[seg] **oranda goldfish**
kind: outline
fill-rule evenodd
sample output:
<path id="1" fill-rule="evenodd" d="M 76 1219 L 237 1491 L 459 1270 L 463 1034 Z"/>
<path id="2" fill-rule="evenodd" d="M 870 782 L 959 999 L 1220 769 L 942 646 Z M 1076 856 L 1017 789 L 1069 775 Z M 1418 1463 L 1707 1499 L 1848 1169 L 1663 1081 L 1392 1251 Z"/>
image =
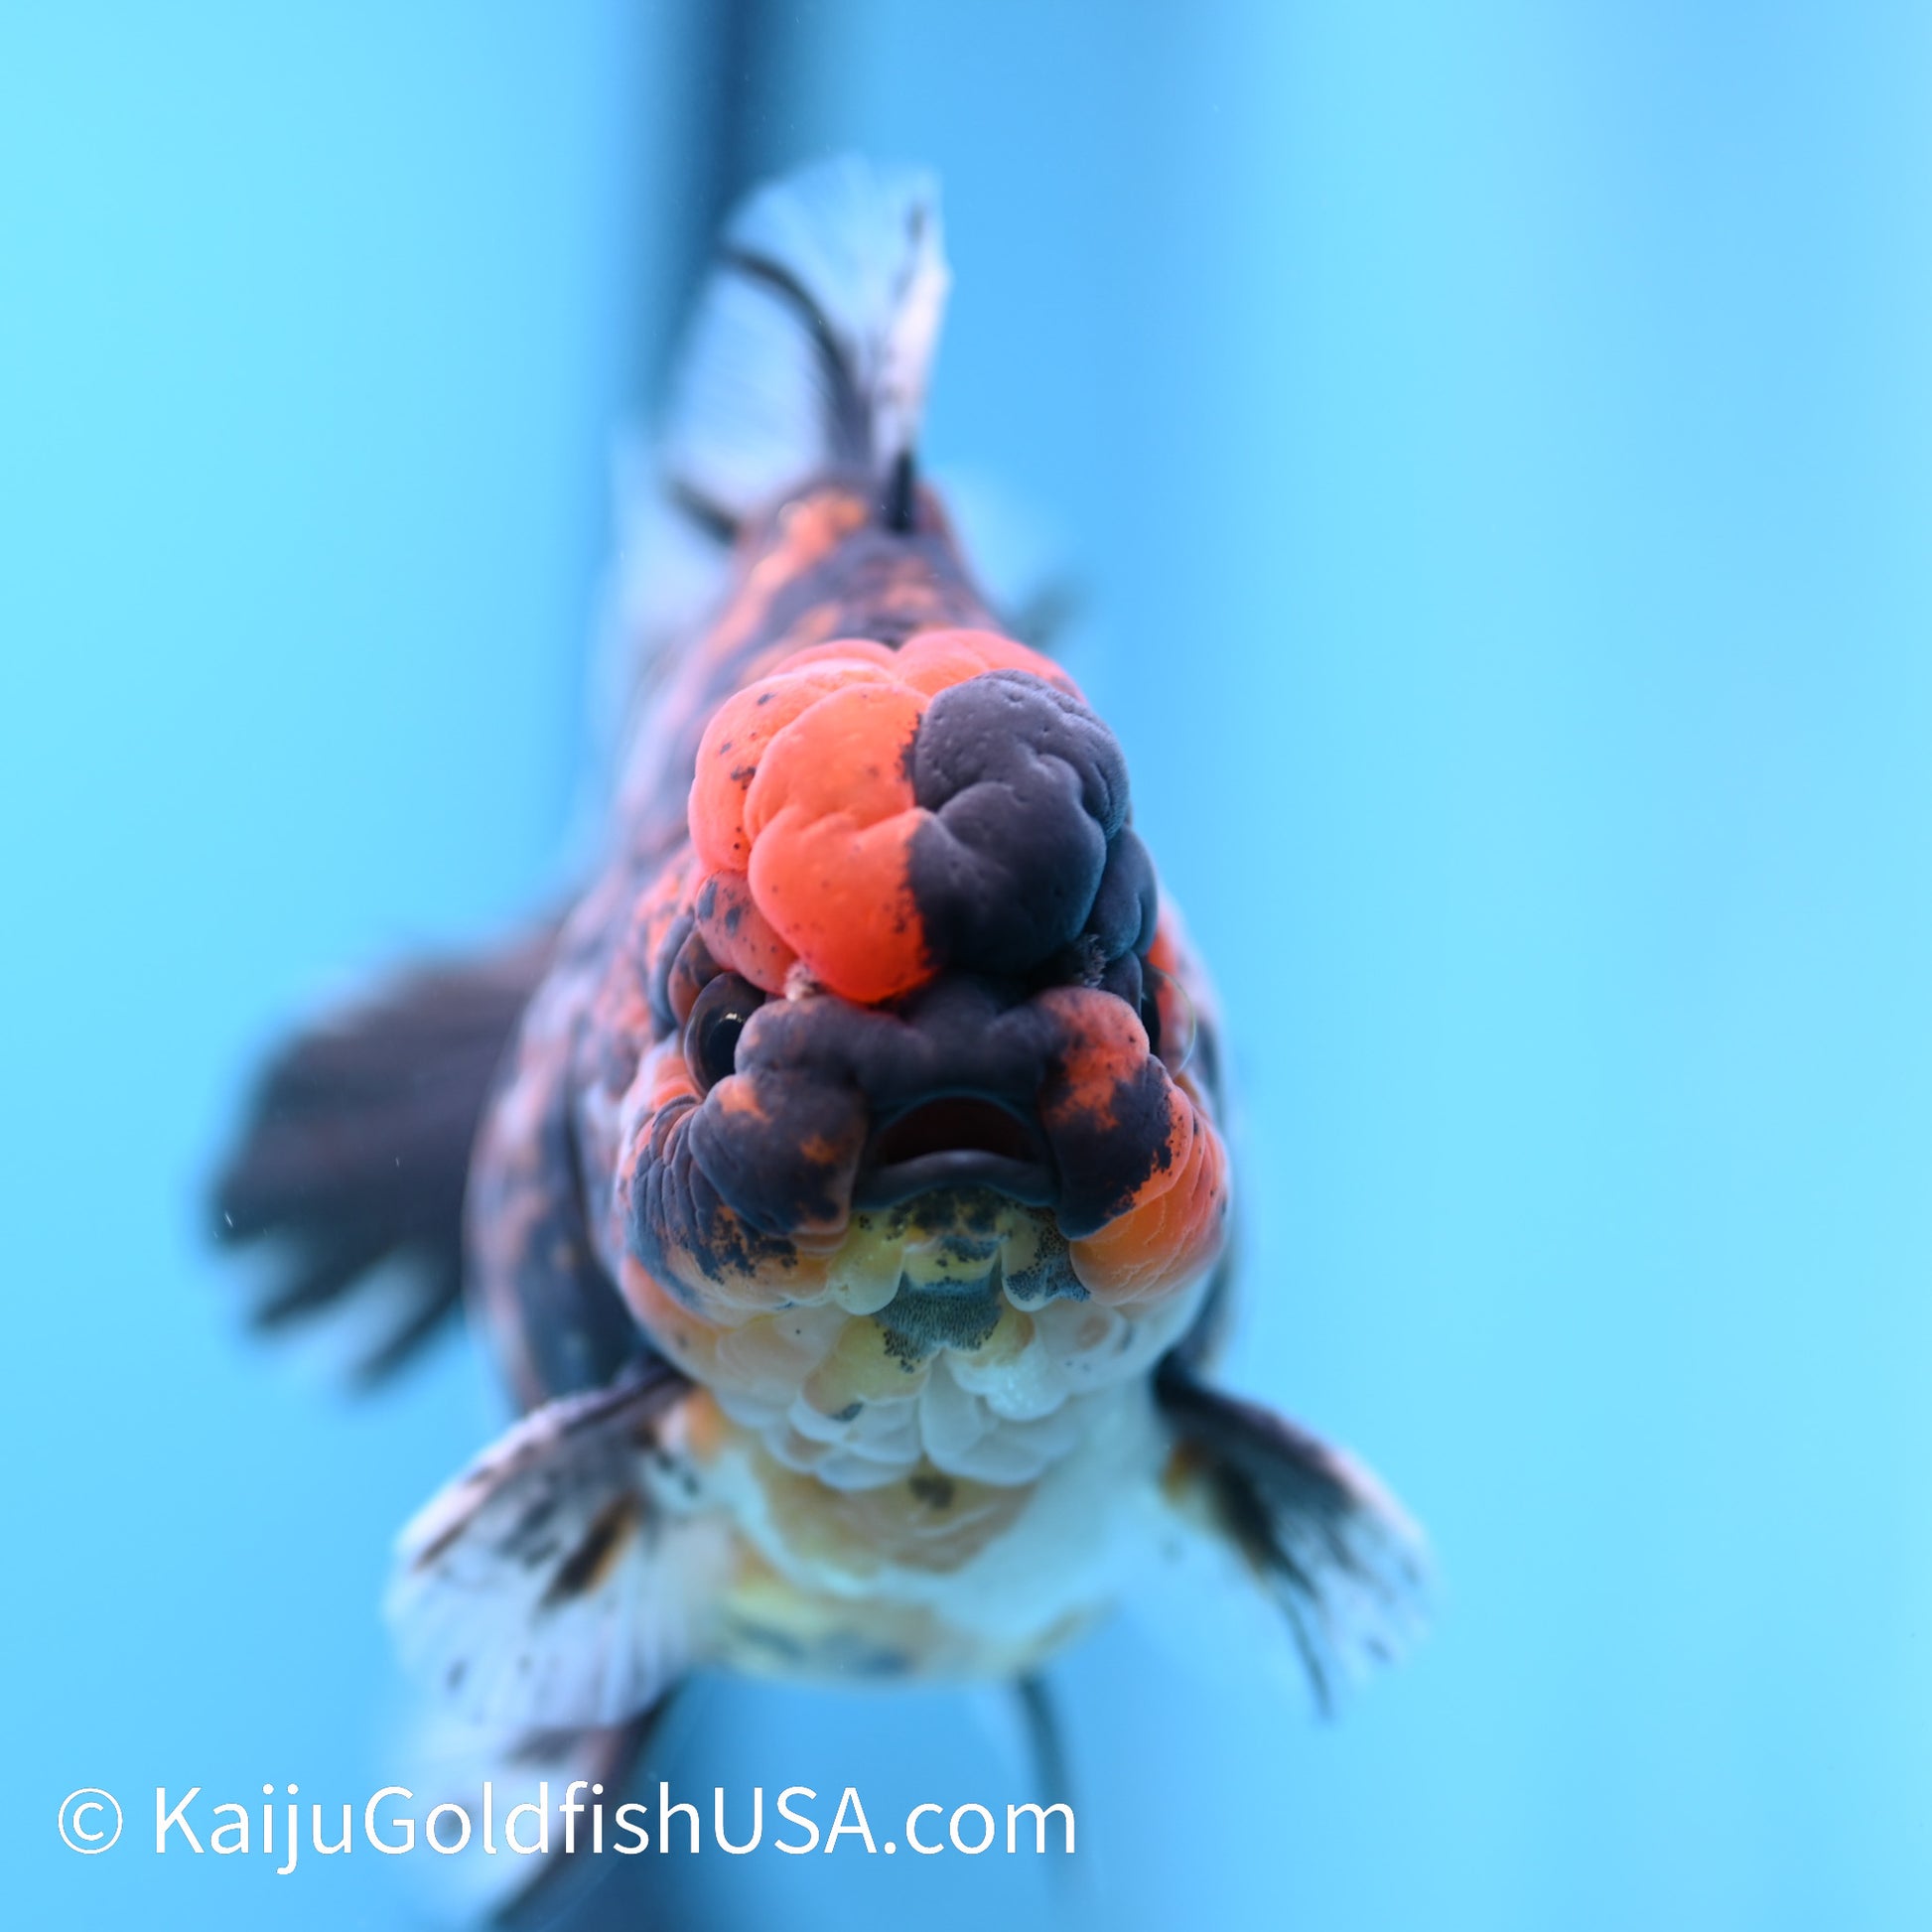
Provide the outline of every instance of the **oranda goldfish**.
<path id="1" fill-rule="evenodd" d="M 975 584 L 938 495 L 915 473 L 914 441 L 948 280 L 931 183 L 847 161 L 818 167 L 757 195 L 730 225 L 692 330 L 660 458 L 629 708 L 603 868 L 568 916 L 486 961 L 408 976 L 375 1002 L 299 1039 L 272 1064 L 217 1196 L 223 1228 L 289 1256 L 269 1320 L 337 1302 L 366 1277 L 412 1268 L 416 1296 L 375 1365 L 393 1362 L 461 1301 L 489 1339 L 523 1415 L 404 1531 L 390 1606 L 400 1642 L 444 1699 L 511 1732 L 584 1740 L 586 1762 L 616 1762 L 693 1667 L 836 1680 L 1024 1680 L 1114 1605 L 1147 1546 L 1177 1526 L 1236 1550 L 1318 1675 L 1403 1622 L 1418 1551 L 1404 1515 L 1349 1457 L 1203 1380 L 1228 1304 L 1230 1187 L 1212 995 L 1133 824 L 1123 751 L 1063 668 L 1010 635 Z"/>

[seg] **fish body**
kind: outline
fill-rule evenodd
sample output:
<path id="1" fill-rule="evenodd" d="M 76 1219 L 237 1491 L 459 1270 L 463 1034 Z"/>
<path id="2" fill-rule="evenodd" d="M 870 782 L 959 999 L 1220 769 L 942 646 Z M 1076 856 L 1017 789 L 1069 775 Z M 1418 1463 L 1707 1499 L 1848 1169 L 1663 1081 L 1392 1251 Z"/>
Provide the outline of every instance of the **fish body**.
<path id="1" fill-rule="evenodd" d="M 271 1068 L 219 1195 L 234 1233 L 278 1238 L 295 1259 L 269 1320 L 333 1303 L 383 1261 L 411 1262 L 417 1282 L 392 1358 L 462 1291 L 524 1414 L 404 1531 L 390 1605 L 400 1640 L 442 1697 L 510 1733 L 601 1732 L 644 1721 L 692 1667 L 842 1681 L 1022 1679 L 1112 1607 L 1150 1548 L 1181 1529 L 1235 1552 L 1317 1671 L 1400 1622 L 1417 1573 L 1415 1533 L 1382 1489 L 1348 1457 L 1204 1381 L 1227 1299 L 1231 1193 L 1212 992 L 1133 827 L 1125 757 L 1065 670 L 1006 631 L 912 458 L 946 279 L 930 183 L 842 161 L 765 190 L 732 224 L 699 312 L 645 522 L 634 689 L 602 869 L 568 915 L 489 962 L 420 976 L 295 1044 Z"/>

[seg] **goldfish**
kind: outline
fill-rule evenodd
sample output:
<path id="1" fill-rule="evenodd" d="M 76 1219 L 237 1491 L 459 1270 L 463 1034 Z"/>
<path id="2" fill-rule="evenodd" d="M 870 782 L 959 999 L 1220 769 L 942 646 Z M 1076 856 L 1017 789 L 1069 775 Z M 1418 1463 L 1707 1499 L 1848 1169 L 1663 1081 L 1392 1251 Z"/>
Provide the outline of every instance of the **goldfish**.
<path id="1" fill-rule="evenodd" d="M 574 906 L 482 959 L 420 969 L 299 1037 L 269 1063 L 216 1191 L 220 1230 L 282 1257 L 260 1318 L 273 1326 L 388 1286 L 393 1324 L 367 1365 L 384 1373 L 462 1308 L 488 1345 L 520 1416 L 403 1529 L 388 1605 L 399 1648 L 436 1697 L 477 1722 L 616 1772 L 694 1669 L 839 1683 L 1001 1682 L 1024 1686 L 1118 1603 L 1151 1548 L 1181 1532 L 1222 1549 L 1281 1616 L 1317 1686 L 1404 1625 L 1423 1570 L 1419 1531 L 1354 1458 L 1209 1380 L 1234 1293 L 1219 1019 L 1210 984 L 1137 832 L 1123 748 L 1058 662 L 1013 634 L 981 590 L 915 445 L 949 281 L 934 185 L 921 173 L 822 163 L 756 194 L 728 225 L 693 321 L 641 522 L 628 683 L 601 863 Z"/>

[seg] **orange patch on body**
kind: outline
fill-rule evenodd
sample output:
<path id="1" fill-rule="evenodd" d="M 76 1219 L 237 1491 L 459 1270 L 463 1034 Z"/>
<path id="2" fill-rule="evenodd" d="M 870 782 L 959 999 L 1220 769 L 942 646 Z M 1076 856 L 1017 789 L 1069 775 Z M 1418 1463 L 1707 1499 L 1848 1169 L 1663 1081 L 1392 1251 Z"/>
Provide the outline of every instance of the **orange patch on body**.
<path id="1" fill-rule="evenodd" d="M 768 1112 L 754 1082 L 729 1075 L 714 1089 L 715 1103 L 725 1114 L 761 1121 L 768 1120 Z"/>
<path id="2" fill-rule="evenodd" d="M 1171 1090 L 1169 1165 L 1155 1168 L 1128 1210 L 1090 1237 L 1069 1243 L 1069 1257 L 1076 1277 L 1098 1301 L 1110 1305 L 1150 1301 L 1199 1278 L 1216 1260 L 1223 1243 L 1228 1198 L 1225 1153 L 1217 1134 L 1182 1092 Z"/>
<path id="3" fill-rule="evenodd" d="M 715 961 L 769 993 L 779 993 L 798 955 L 773 926 L 756 900 L 752 884 L 743 872 L 723 871 L 710 875 L 695 897 L 698 927 Z"/>
<path id="4" fill-rule="evenodd" d="M 1156 1163 L 1126 1210 L 1101 1230 L 1068 1244 L 1073 1273 L 1097 1300 L 1111 1305 L 1150 1300 L 1195 1281 L 1215 1260 L 1223 1241 L 1227 1199 L 1225 1152 L 1189 1079 L 1176 1084 L 1163 1072 L 1169 1112 L 1165 1163 Z M 1042 1103 L 1047 1121 L 1082 1117 L 1106 1129 L 1116 1124 L 1117 1095 L 1149 1064 L 1149 1041 L 1137 1014 L 1113 996 L 1086 989 L 1055 989 L 1038 997 L 1062 1019 L 1071 1044 Z"/>
<path id="5" fill-rule="evenodd" d="M 821 699 L 772 741 L 746 800 L 744 822 L 753 844 L 749 875 L 754 898 L 776 930 L 823 983 L 850 999 L 871 1004 L 907 990 L 926 977 L 929 969 L 923 926 L 912 898 L 909 880 L 911 839 L 919 821 L 905 759 L 922 714 L 923 699 L 901 686 L 864 681 Z"/>
<path id="6" fill-rule="evenodd" d="M 700 1099 L 699 1090 L 681 1051 L 675 1042 L 660 1042 L 645 1059 L 644 1066 L 647 1081 L 645 1105 L 648 1115 L 654 1116 L 670 1103 L 680 1098 Z"/>
<path id="7" fill-rule="evenodd" d="M 967 628 L 945 628 L 918 632 L 897 652 L 896 674 L 904 682 L 928 696 L 993 670 L 1019 670 L 1035 675 L 1075 698 L 1084 701 L 1078 686 L 1059 666 L 1031 647 L 993 631 Z"/>
<path id="8" fill-rule="evenodd" d="M 774 600 L 792 581 L 828 558 L 844 540 L 866 526 L 874 509 L 865 496 L 848 490 L 827 489 L 789 505 L 779 515 L 775 542 L 749 570 L 743 584 L 701 645 L 705 660 L 715 664 L 729 659 L 750 640 L 762 625 Z"/>
<path id="9" fill-rule="evenodd" d="M 705 871 L 744 870 L 749 862 L 753 836 L 745 824 L 745 802 L 770 743 L 811 707 L 861 678 L 885 684 L 888 675 L 876 666 L 846 654 L 829 657 L 822 651 L 805 654 L 822 661 L 755 681 L 722 705 L 703 734 L 689 804 L 689 822 L 694 848 Z"/>
<path id="10" fill-rule="evenodd" d="M 718 1327 L 674 1299 L 642 1265 L 626 1253 L 622 1262 L 620 1287 L 626 1306 L 654 1344 L 676 1368 L 699 1383 L 709 1385 L 715 1381 Z"/>
<path id="11" fill-rule="evenodd" d="M 1114 995 L 1093 989 L 1060 987 L 1041 994 L 1037 1002 L 1062 1022 L 1072 1046 L 1059 1062 L 1058 1077 L 1045 1104 L 1049 1116 L 1085 1115 L 1107 1128 L 1116 1125 L 1115 1098 L 1118 1089 L 1138 1072 L 1149 1056 L 1149 1039 L 1136 1012 Z"/>
<path id="12" fill-rule="evenodd" d="M 1156 926 L 1155 936 L 1148 949 L 1147 958 L 1149 963 L 1164 973 L 1174 974 L 1179 970 L 1180 960 L 1176 939 L 1171 923 L 1171 916 L 1165 905 Z"/>
<path id="13" fill-rule="evenodd" d="M 924 814 L 914 802 L 906 758 L 927 701 L 941 691 L 993 670 L 1024 670 L 1078 698 L 1078 688 L 1049 659 L 993 631 L 943 627 L 918 633 L 897 650 L 871 639 L 845 637 L 792 650 L 719 709 L 703 736 L 689 802 L 690 833 L 714 907 L 699 923 L 714 956 L 769 992 L 780 991 L 794 959 L 834 993 L 869 1005 L 913 990 L 937 970 L 909 888 L 911 843 Z"/>

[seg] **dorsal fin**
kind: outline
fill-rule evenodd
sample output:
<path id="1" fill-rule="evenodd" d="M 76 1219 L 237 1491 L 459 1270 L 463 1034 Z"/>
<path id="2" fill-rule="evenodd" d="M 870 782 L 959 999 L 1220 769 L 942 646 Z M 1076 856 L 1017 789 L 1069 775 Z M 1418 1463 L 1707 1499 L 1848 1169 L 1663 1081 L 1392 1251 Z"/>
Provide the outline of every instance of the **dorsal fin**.
<path id="1" fill-rule="evenodd" d="M 882 167 L 847 156 L 813 164 L 755 193 L 729 221 L 685 338 L 664 430 L 648 468 L 626 494 L 619 602 L 632 677 L 701 619 L 721 586 L 732 541 L 742 525 L 828 473 L 871 478 L 884 522 L 900 525 L 909 517 L 913 452 L 948 286 L 936 183 L 921 170 Z"/>
<path id="2" fill-rule="evenodd" d="M 914 442 L 947 288 L 935 185 L 923 173 L 876 168 L 852 156 L 812 166 L 757 193 L 730 221 L 687 339 L 663 455 L 670 487 L 723 521 L 740 522 L 826 470 L 868 473 L 884 492 Z"/>

